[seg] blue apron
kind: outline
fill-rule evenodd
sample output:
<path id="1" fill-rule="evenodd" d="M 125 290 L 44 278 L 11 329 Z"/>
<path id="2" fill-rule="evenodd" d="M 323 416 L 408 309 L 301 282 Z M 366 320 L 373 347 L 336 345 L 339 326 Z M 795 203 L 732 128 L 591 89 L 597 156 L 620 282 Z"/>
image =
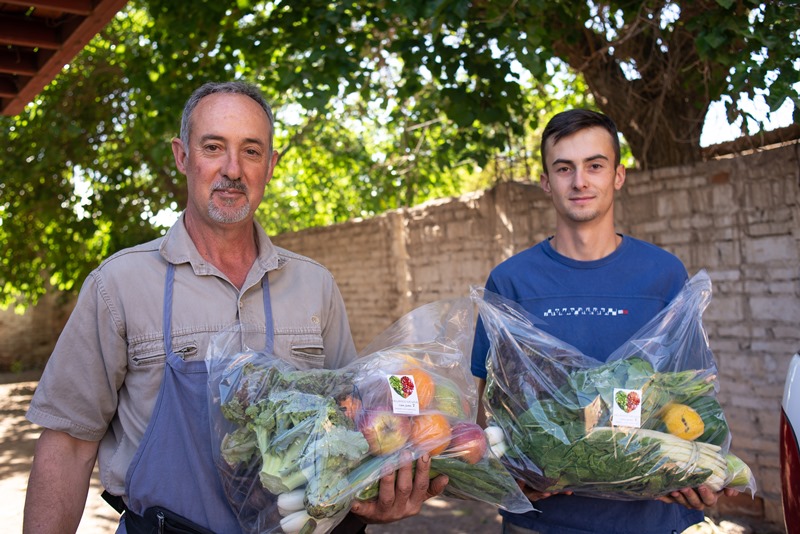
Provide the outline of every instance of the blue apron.
<path id="1" fill-rule="evenodd" d="M 169 263 L 167 271 L 164 298 L 163 325 L 166 359 L 163 379 L 151 419 L 126 475 L 128 507 L 133 513 L 142 515 L 148 507 L 161 506 L 217 533 L 241 533 L 240 525 L 225 495 L 214 461 L 210 429 L 207 394 L 208 374 L 205 361 L 185 361 L 173 351 L 171 335 L 172 304 L 175 265 Z M 266 353 L 273 353 L 274 336 L 268 278 L 265 274 L 261 281 L 266 325 Z M 126 533 L 123 520 L 117 533 Z"/>

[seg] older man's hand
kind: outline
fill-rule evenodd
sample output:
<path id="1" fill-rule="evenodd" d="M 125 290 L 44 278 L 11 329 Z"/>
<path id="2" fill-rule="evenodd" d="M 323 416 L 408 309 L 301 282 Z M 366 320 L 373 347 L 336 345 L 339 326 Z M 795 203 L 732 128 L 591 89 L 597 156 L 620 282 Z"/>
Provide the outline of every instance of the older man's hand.
<path id="1" fill-rule="evenodd" d="M 430 458 L 427 454 L 419 458 L 416 463 L 416 474 L 409 455 L 400 469 L 381 478 L 379 485 L 379 492 L 376 499 L 368 501 L 356 501 L 351 508 L 351 512 L 358 516 L 365 522 L 369 524 L 389 523 L 418 514 L 425 500 L 443 493 L 449 479 L 443 474 L 430 480 Z"/>

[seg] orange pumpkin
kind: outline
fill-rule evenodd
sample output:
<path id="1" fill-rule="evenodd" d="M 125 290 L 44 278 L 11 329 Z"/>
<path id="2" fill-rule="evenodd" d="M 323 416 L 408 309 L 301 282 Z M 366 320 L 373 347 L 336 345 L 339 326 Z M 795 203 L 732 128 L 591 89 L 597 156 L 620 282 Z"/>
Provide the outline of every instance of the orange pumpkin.
<path id="1" fill-rule="evenodd" d="M 418 449 L 431 455 L 435 456 L 445 451 L 450 444 L 451 434 L 451 428 L 447 418 L 440 414 L 436 413 L 430 413 L 412 417 L 412 427 L 410 440 Z"/>

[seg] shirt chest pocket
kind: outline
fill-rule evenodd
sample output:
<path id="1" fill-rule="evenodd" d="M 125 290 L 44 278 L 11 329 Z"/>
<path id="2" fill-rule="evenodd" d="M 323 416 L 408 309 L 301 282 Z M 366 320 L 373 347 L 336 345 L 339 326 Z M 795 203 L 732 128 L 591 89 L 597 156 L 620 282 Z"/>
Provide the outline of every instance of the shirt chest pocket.
<path id="1" fill-rule="evenodd" d="M 325 354 L 323 340 L 320 333 L 286 334 L 276 333 L 276 352 L 279 354 L 283 353 L 289 355 L 292 364 L 299 369 L 312 369 L 324 367 L 325 359 Z M 280 350 L 285 347 L 285 352 Z"/>
<path id="2" fill-rule="evenodd" d="M 129 341 L 128 354 L 129 366 L 133 368 L 143 368 L 155 365 L 163 365 L 166 360 L 166 354 L 163 339 L 159 339 L 140 341 Z M 173 351 L 184 360 L 190 361 L 196 358 L 199 352 L 198 344 L 194 336 L 177 336 L 173 338 Z"/>

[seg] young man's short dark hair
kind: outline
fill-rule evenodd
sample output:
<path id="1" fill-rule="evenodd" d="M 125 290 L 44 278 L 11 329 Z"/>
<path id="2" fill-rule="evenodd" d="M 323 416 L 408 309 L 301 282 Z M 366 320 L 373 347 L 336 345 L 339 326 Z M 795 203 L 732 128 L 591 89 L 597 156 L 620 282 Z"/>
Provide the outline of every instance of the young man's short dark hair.
<path id="1" fill-rule="evenodd" d="M 547 124 L 542 135 L 540 150 L 544 172 L 547 173 L 546 154 L 546 146 L 549 139 L 554 143 L 579 131 L 593 127 L 600 127 L 606 130 L 611 136 L 615 154 L 615 167 L 620 164 L 620 145 L 617 127 L 609 117 L 601 113 L 586 109 L 573 109 L 556 114 Z"/>

